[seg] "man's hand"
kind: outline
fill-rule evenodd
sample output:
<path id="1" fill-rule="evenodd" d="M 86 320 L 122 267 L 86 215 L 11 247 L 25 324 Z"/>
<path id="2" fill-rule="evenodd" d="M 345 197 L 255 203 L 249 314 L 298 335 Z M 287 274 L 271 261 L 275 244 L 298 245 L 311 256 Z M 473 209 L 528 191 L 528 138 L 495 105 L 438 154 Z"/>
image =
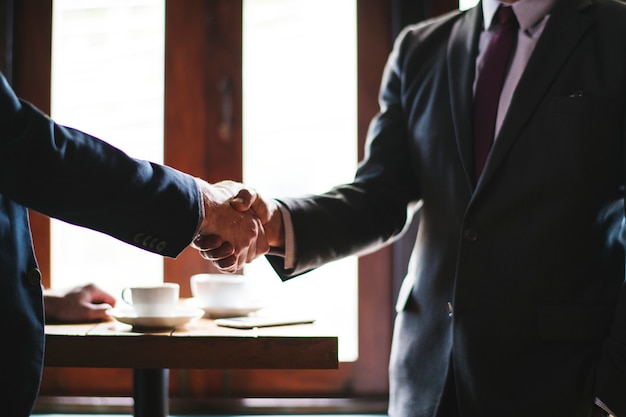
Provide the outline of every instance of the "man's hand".
<path id="1" fill-rule="evenodd" d="M 221 272 L 233 273 L 241 269 L 244 264 L 268 252 L 269 248 L 263 225 L 263 220 L 269 221 L 269 218 L 259 218 L 255 212 L 251 210 L 238 211 L 231 206 L 231 200 L 242 191 L 244 185 L 231 181 L 222 181 L 215 184 L 210 184 L 202 180 L 198 180 L 199 187 L 202 194 L 205 215 L 198 237 L 192 242 L 192 246 L 199 250 L 201 255 L 206 259 L 211 260 Z M 253 204 L 258 197 L 252 189 L 246 189 L 242 192 L 249 204 Z M 220 254 L 217 258 L 213 252 Z"/>
<path id="2" fill-rule="evenodd" d="M 277 202 L 272 199 L 264 199 L 255 191 L 248 188 L 242 188 L 231 201 L 231 206 L 237 210 L 242 212 L 248 210 L 252 210 L 261 221 L 265 231 L 266 238 L 270 248 L 284 249 L 285 232 L 284 231 L 282 215 Z"/>
<path id="3" fill-rule="evenodd" d="M 261 221 L 265 236 L 265 240 L 271 249 L 281 251 L 284 249 L 284 232 L 282 216 L 277 203 L 273 200 L 265 200 L 252 189 L 244 187 L 240 184 L 240 188 L 236 195 L 230 200 L 231 206 L 240 212 L 251 212 Z M 234 251 L 232 246 L 228 242 L 224 242 L 217 236 L 203 236 L 204 241 L 201 246 L 205 249 L 200 252 L 206 260 L 211 260 L 218 269 L 223 270 L 233 267 L 234 258 L 232 256 Z M 255 252 L 256 257 L 261 256 L 268 251 L 257 248 Z M 251 258 L 246 262 L 251 262 Z"/>
<path id="4" fill-rule="evenodd" d="M 59 292 L 50 290 L 44 290 L 44 305 L 46 318 L 46 322 L 67 323 L 93 322 L 109 320 L 106 311 L 115 305 L 116 299 L 111 295 L 92 284 L 88 284 L 80 287 L 74 288 L 68 291 Z"/>

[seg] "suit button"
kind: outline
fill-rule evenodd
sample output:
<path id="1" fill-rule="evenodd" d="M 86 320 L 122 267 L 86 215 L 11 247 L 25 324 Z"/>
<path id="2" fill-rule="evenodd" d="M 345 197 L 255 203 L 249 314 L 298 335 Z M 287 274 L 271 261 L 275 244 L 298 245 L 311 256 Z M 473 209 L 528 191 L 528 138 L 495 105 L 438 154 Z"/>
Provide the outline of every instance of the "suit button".
<path id="1" fill-rule="evenodd" d="M 470 242 L 475 242 L 478 238 L 478 234 L 476 230 L 469 228 L 471 229 L 465 229 L 463 233 L 464 239 Z"/>
<path id="2" fill-rule="evenodd" d="M 158 253 L 162 253 L 166 246 L 166 242 L 162 241 L 156 246 L 156 250 Z"/>
<path id="3" fill-rule="evenodd" d="M 27 279 L 28 284 L 33 285 L 40 285 L 42 276 L 40 270 L 37 268 L 31 268 L 27 273 L 26 279 Z"/>
<path id="4" fill-rule="evenodd" d="M 137 233 L 134 237 L 133 239 L 134 243 L 139 244 L 144 237 L 144 233 Z"/>
<path id="5" fill-rule="evenodd" d="M 453 317 L 454 315 L 454 307 L 452 303 L 451 302 L 447 302 L 447 306 L 448 314 L 449 317 Z"/>

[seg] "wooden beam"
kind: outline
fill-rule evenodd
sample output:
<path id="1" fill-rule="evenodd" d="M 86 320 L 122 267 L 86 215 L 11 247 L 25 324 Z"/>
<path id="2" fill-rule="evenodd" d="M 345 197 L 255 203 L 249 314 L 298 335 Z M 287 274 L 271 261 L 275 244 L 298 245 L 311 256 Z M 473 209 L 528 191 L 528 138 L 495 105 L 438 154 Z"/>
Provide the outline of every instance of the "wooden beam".
<path id="1" fill-rule="evenodd" d="M 242 102 L 242 2 L 233 0 L 197 0 L 175 1 L 166 1 L 165 86 L 165 115 L 164 138 L 165 164 L 212 182 L 227 179 L 242 181 Z M 218 271 L 211 263 L 199 257 L 196 251 L 187 249 L 176 260 L 166 259 L 164 265 L 165 280 L 181 283 L 181 296 L 190 296 L 189 279 L 192 274 Z"/>

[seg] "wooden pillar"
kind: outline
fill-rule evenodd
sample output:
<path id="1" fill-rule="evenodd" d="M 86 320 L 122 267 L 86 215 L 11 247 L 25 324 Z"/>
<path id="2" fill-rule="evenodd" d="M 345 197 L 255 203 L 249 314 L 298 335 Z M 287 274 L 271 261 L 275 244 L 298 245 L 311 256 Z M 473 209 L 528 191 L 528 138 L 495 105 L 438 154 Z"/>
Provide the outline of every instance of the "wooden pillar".
<path id="1" fill-rule="evenodd" d="M 232 0 L 196 0 L 176 1 L 168 0 L 166 4 L 165 85 L 165 109 L 164 144 L 166 164 L 211 182 L 227 179 L 242 181 L 242 131 L 241 126 L 242 102 L 242 2 Z M 168 281 L 178 281 L 181 285 L 181 296 L 190 296 L 189 278 L 192 274 L 204 272 L 217 272 L 213 265 L 200 257 L 196 251 L 188 249 L 175 260 L 165 259 L 164 278 Z"/>

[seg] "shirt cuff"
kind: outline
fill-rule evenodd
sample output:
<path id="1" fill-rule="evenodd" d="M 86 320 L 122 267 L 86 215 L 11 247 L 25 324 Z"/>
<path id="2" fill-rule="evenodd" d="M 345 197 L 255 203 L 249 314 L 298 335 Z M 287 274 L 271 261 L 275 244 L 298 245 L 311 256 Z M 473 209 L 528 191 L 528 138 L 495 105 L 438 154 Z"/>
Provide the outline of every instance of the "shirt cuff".
<path id="1" fill-rule="evenodd" d="M 295 234 L 293 229 L 293 225 L 290 212 L 280 201 L 277 200 L 280 211 L 281 211 L 285 236 L 284 268 L 288 271 L 294 268 L 296 255 Z"/>

